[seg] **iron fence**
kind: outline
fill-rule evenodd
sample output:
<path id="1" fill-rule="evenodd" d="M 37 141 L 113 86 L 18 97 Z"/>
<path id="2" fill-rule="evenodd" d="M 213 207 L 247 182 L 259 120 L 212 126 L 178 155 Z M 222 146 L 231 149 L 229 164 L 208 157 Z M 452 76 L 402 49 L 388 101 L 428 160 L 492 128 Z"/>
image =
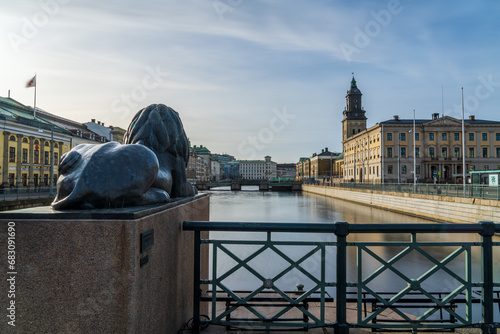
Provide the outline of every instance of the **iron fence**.
<path id="1" fill-rule="evenodd" d="M 411 183 L 363 183 L 345 182 L 338 185 L 343 188 L 358 189 L 381 191 L 399 192 L 408 193 L 414 193 L 430 195 L 436 195 L 473 198 L 490 199 L 500 200 L 500 187 L 496 186 L 481 185 L 466 185 L 464 190 L 464 186 L 461 184 L 434 184 L 418 183 L 415 185 Z"/>
<path id="2" fill-rule="evenodd" d="M 194 332 L 198 333 L 208 324 L 239 328 L 267 330 L 293 328 L 332 327 L 336 333 L 349 333 L 349 328 L 370 328 L 375 331 L 390 330 L 404 330 L 416 332 L 422 330 L 453 330 L 457 328 L 480 328 L 483 333 L 495 333 L 500 326 L 493 309 L 494 303 L 500 303 L 498 288 L 500 284 L 493 279 L 493 247 L 500 246 L 500 242 L 493 242 L 493 235 L 500 230 L 500 224 L 485 222 L 473 224 L 350 224 L 346 222 L 326 223 L 269 223 L 207 222 L 185 221 L 182 230 L 194 232 Z M 260 283 L 249 287 L 244 292 L 232 289 L 223 281 L 240 269 L 244 269 Z M 286 291 L 286 287 L 280 286 L 280 278 L 295 269 L 310 280 L 311 286 L 305 290 Z M 402 269 L 408 256 L 411 252 L 416 252 L 427 259 L 431 265 L 423 274 L 411 276 Z M 273 252 L 286 262 L 286 266 L 269 277 L 260 271 L 262 261 L 254 261 L 267 252 Z M 460 234 L 471 233 L 480 235 L 480 241 L 450 242 L 420 240 L 421 236 L 444 233 Z M 401 289 L 383 292 L 374 290 L 370 285 L 373 280 L 382 278 L 389 271 L 406 285 Z M 348 240 L 348 235 L 369 234 L 399 234 L 410 236 L 408 241 L 381 241 L 373 242 Z M 426 284 L 440 272 L 448 275 L 456 283 L 451 291 L 430 291 Z M 202 245 L 209 245 L 211 249 L 212 277 L 201 277 Z M 218 231 L 237 232 L 237 238 L 225 239 L 201 238 L 201 231 Z M 481 279 L 473 279 L 471 249 L 480 250 Z M 385 258 L 374 250 L 381 245 L 400 248 L 396 255 Z M 313 256 L 319 256 L 320 270 L 314 274 L 308 270 L 304 263 Z M 306 233 L 332 236 L 331 240 L 315 241 L 301 241 Z M 429 247 L 447 247 L 449 254 L 443 258 L 438 258 L 428 251 Z M 357 308 L 356 321 L 347 322 L 347 303 L 355 303 Z M 368 274 L 363 266 L 365 255 L 371 257 L 379 266 Z M 222 255 L 228 257 L 233 264 L 219 274 L 217 263 Z M 307 248 L 300 257 L 293 258 L 282 246 Z M 211 303 L 211 312 L 208 320 L 200 315 L 201 303 Z M 472 304 L 481 305 L 480 320 L 473 321 Z M 332 303 L 335 298 L 335 316 L 327 319 L 327 303 Z M 463 273 L 458 273 L 449 267 L 451 262 L 462 261 Z M 319 313 L 313 313 L 308 307 L 308 301 L 316 301 L 319 305 Z M 231 245 L 239 245 L 248 249 L 243 256 L 231 249 Z M 390 309 L 397 319 L 380 319 L 380 315 Z M 356 252 L 356 263 L 348 262 L 348 249 Z M 407 312 L 414 306 L 426 311 L 414 316 Z M 255 240 L 251 237 L 253 232 L 264 232 L 266 238 Z M 300 236 L 294 240 L 282 240 L 282 233 Z M 301 316 L 284 319 L 291 310 L 299 312 Z M 242 318 L 235 315 L 240 308 L 247 312 L 247 316 Z M 354 280 L 348 278 L 348 269 L 353 270 L 357 273 Z M 262 307 L 271 307 L 272 311 L 262 312 Z M 334 299 L 329 294 L 328 289 L 334 289 Z M 334 275 L 326 275 L 329 269 L 334 270 Z M 463 312 L 456 311 L 458 305 L 464 308 Z M 249 239 L 240 237 L 245 233 L 249 234 Z M 221 302 L 226 307 L 218 308 Z M 368 309 L 367 304 L 372 305 L 372 310 Z"/>
<path id="3" fill-rule="evenodd" d="M 33 198 L 47 198 L 55 196 L 55 189 L 54 187 L 51 194 L 50 187 L 40 187 L 32 188 L 24 187 L 22 188 L 18 188 L 0 189 L 0 201 L 4 201 L 24 199 Z"/>

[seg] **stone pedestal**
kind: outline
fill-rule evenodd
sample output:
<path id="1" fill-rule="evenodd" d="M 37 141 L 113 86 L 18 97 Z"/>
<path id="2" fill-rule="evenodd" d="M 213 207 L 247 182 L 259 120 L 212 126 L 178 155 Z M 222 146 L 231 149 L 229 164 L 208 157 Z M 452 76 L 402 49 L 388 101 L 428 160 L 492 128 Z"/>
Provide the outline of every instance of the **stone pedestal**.
<path id="1" fill-rule="evenodd" d="M 165 205 L 119 209 L 79 211 L 55 211 L 48 207 L 40 207 L 0 213 L 0 243 L 3 249 L 0 254 L 1 282 L 0 307 L 2 311 L 0 333 L 175 333 L 192 317 L 193 303 L 193 232 L 181 231 L 183 220 L 209 220 L 209 195 L 200 195 L 193 198 L 184 198 Z M 15 263 L 12 271 L 8 267 L 7 246 L 9 226 L 15 231 Z M 15 300 L 15 327 L 8 325 L 7 308 Z M 203 277 L 207 277 L 208 263 L 208 250 L 204 250 Z M 7 293 L 11 286 L 7 279 L 15 277 L 15 297 Z"/>

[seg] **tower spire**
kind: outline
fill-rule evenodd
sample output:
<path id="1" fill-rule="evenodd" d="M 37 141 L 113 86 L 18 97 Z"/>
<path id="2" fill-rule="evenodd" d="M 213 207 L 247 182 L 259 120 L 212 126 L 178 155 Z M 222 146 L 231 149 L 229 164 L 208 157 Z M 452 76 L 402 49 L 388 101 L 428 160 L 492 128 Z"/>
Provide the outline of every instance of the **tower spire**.
<path id="1" fill-rule="evenodd" d="M 351 87 L 355 87 L 356 85 L 356 81 L 354 77 L 354 72 L 352 72 L 352 74 Z"/>

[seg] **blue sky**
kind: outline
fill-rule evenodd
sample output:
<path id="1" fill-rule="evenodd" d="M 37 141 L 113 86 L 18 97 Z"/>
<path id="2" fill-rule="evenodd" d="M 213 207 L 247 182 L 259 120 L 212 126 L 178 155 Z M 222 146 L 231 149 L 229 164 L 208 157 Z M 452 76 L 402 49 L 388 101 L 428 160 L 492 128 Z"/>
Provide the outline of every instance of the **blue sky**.
<path id="1" fill-rule="evenodd" d="M 417 118 L 428 118 L 435 112 L 461 118 L 461 86 L 464 90 L 466 116 L 475 114 L 476 118 L 499 120 L 500 90 L 499 52 L 500 48 L 500 1 L 430 1 L 392 0 L 388 1 L 224 0 L 151 0 L 141 2 L 129 0 L 42 0 L 37 1 L 2 1 L 0 5 L 0 96 L 6 96 L 9 89 L 13 98 L 27 105 L 33 105 L 33 88 L 25 88 L 26 82 L 37 72 L 37 106 L 55 114 L 82 122 L 95 118 L 109 125 L 127 127 L 134 114 L 140 109 L 152 103 L 163 103 L 178 111 L 192 145 L 205 145 L 214 153 L 229 153 L 240 159 L 261 159 L 268 154 L 277 162 L 297 162 L 300 157 L 307 157 L 327 146 L 332 151 L 341 151 L 341 120 L 352 71 L 362 92 L 369 126 L 397 115 L 410 119 L 415 108 Z"/>

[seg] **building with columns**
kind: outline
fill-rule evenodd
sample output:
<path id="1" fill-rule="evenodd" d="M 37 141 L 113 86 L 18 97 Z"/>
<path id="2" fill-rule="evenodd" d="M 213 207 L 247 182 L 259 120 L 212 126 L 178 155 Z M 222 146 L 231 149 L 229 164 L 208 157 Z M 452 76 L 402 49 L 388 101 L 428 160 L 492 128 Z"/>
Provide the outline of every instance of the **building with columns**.
<path id="1" fill-rule="evenodd" d="M 380 122 L 369 128 L 366 127 L 366 113 L 362 108 L 362 95 L 353 77 L 350 88 L 346 96 L 346 107 L 343 113 L 342 128 L 343 162 L 343 182 L 364 182 L 381 183 L 413 182 L 415 176 L 418 182 L 441 182 L 454 183 L 460 180 L 463 171 L 463 153 L 462 120 L 436 113 L 430 114 L 431 118 L 401 118 L 397 115 L 392 119 Z M 473 115 L 464 121 L 465 139 L 465 172 L 479 170 L 500 169 L 500 121 L 476 119 Z"/>
<path id="2" fill-rule="evenodd" d="M 40 117 L 33 118 L 33 110 L 10 98 L 0 97 L 0 131 L 1 135 L 0 146 L 1 157 L 0 168 L 1 183 L 4 188 L 13 187 L 26 187 L 45 186 L 50 184 L 51 165 L 53 176 L 53 185 L 58 178 L 58 164 L 60 157 L 71 149 L 71 133 L 64 129 Z"/>

